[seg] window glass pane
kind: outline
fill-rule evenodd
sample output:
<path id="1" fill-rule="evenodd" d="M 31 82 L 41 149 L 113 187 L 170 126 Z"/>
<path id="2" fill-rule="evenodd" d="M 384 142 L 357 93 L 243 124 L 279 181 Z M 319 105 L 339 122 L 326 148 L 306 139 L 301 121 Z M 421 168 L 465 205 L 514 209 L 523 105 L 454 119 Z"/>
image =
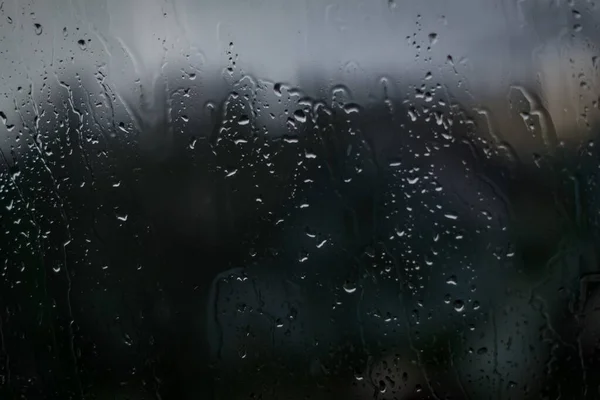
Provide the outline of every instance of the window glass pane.
<path id="1" fill-rule="evenodd" d="M 597 130 L 600 126 L 598 59 L 600 13 L 592 1 L 508 1 L 214 0 L 56 0 L 0 3 L 0 396 L 10 399 L 380 399 L 595 399 L 600 397 L 598 308 L 600 304 Z"/>

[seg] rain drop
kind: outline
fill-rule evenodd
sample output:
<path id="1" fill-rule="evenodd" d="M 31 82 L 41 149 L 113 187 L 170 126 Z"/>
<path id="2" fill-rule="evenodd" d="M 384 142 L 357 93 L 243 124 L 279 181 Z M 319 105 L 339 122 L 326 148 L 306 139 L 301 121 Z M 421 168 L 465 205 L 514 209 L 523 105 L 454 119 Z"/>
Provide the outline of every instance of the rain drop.
<path id="1" fill-rule="evenodd" d="M 455 300 L 454 305 L 454 307 L 455 311 L 459 312 L 463 312 L 465 307 L 464 302 L 461 300 Z"/>
<path id="2" fill-rule="evenodd" d="M 299 122 L 302 123 L 306 122 L 307 119 L 305 113 L 301 110 L 296 110 L 294 113 L 294 119 Z"/>
<path id="3" fill-rule="evenodd" d="M 430 45 L 434 45 L 437 41 L 438 40 L 438 36 L 437 33 L 433 33 L 433 32 L 428 35 Z"/>
<path id="4" fill-rule="evenodd" d="M 249 117 L 246 115 L 242 115 L 238 120 L 238 125 L 243 126 L 248 125 L 250 121 Z"/>
<path id="5" fill-rule="evenodd" d="M 348 281 L 346 281 L 343 286 L 343 288 L 345 292 L 350 294 L 355 292 L 356 290 L 356 286 L 352 283 Z"/>

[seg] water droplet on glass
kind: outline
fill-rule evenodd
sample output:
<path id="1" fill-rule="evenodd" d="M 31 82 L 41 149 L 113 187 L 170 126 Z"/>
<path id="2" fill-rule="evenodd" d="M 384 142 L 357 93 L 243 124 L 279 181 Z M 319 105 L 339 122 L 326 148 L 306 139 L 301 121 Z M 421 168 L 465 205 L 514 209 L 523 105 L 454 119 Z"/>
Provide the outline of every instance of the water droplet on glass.
<path id="1" fill-rule="evenodd" d="M 379 389 L 380 393 L 384 394 L 387 390 L 387 387 L 384 381 L 382 380 L 380 380 L 379 385 Z"/>
<path id="2" fill-rule="evenodd" d="M 350 104 L 345 104 L 343 108 L 346 114 L 350 114 L 359 113 L 360 111 L 360 107 L 358 104 L 352 103 L 348 103 Z"/>
<path id="3" fill-rule="evenodd" d="M 465 306 L 463 301 L 461 300 L 455 300 L 454 304 L 454 308 L 457 312 L 461 312 L 464 311 Z"/>
<path id="4" fill-rule="evenodd" d="M 428 35 L 428 36 L 430 44 L 432 45 L 436 43 L 438 39 L 438 37 L 437 33 L 433 33 L 433 32 Z"/>
<path id="5" fill-rule="evenodd" d="M 43 31 L 42 25 L 38 23 L 36 23 L 34 24 L 35 34 L 37 35 L 41 35 Z"/>
<path id="6" fill-rule="evenodd" d="M 408 114 L 412 122 L 415 122 L 417 120 L 417 116 L 415 112 L 412 110 L 408 110 Z"/>
<path id="7" fill-rule="evenodd" d="M 295 120 L 302 123 L 306 122 L 307 119 L 305 114 L 302 110 L 298 110 L 294 112 L 294 116 Z"/>
<path id="8" fill-rule="evenodd" d="M 78 44 L 81 49 L 82 50 L 86 50 L 86 43 L 84 39 L 82 39 L 78 40 Z"/>
<path id="9" fill-rule="evenodd" d="M 247 353 L 245 349 L 240 349 L 238 352 L 238 354 L 241 359 L 245 359 L 247 357 Z"/>
<path id="10" fill-rule="evenodd" d="M 352 282 L 348 281 L 346 281 L 343 286 L 343 288 L 345 292 L 350 294 L 355 292 L 356 291 L 356 287 Z"/>
<path id="11" fill-rule="evenodd" d="M 249 117 L 246 115 L 242 115 L 238 120 L 238 125 L 243 126 L 248 125 L 250 121 Z"/>
<path id="12" fill-rule="evenodd" d="M 457 284 L 457 277 L 454 275 L 453 275 L 449 277 L 446 282 L 447 284 L 456 286 Z"/>

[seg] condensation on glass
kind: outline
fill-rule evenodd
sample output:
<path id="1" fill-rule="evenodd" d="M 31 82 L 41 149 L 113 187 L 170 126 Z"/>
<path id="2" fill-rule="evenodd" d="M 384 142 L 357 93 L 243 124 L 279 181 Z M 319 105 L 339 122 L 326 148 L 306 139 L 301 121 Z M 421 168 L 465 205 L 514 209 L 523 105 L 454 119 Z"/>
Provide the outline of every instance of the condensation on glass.
<path id="1" fill-rule="evenodd" d="M 0 2 L 0 397 L 8 399 L 333 399 L 597 399 L 600 395 L 598 310 L 600 306 L 598 173 L 600 11 L 593 1 L 435 1 L 119 0 Z"/>

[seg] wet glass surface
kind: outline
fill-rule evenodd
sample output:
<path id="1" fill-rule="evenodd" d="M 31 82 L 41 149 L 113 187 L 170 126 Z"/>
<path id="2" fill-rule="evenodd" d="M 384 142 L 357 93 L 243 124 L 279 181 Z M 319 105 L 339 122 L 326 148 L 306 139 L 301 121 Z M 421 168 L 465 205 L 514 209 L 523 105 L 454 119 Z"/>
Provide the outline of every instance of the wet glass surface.
<path id="1" fill-rule="evenodd" d="M 592 1 L 423 1 L 135 0 L 0 2 L 0 399 L 599 399 L 600 390 L 599 157 L 598 151 L 600 10 Z"/>

